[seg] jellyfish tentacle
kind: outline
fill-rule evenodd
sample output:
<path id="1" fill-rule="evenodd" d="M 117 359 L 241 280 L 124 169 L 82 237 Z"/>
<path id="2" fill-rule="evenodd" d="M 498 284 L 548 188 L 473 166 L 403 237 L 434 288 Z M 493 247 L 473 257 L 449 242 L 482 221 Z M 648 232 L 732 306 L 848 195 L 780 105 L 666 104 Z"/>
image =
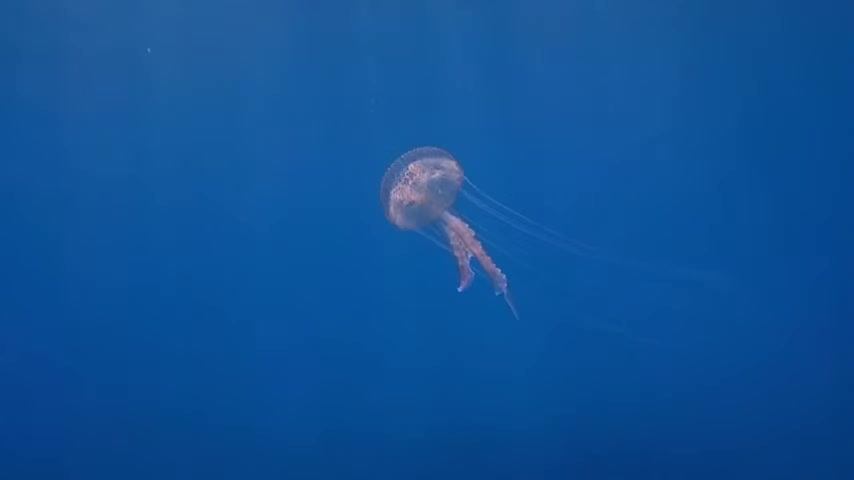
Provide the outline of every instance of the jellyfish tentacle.
<path id="1" fill-rule="evenodd" d="M 468 192 L 462 191 L 462 195 L 476 206 L 503 222 L 523 233 L 533 238 L 540 240 L 565 251 L 578 255 L 592 255 L 594 251 L 593 247 L 586 246 L 580 242 L 568 239 L 552 234 L 550 230 L 537 224 L 528 224 L 516 220 L 510 216 L 501 212 L 476 196 Z"/>
<path id="2" fill-rule="evenodd" d="M 509 291 L 506 288 L 503 294 L 504 299 L 514 316 L 517 320 L 520 318 L 517 309 L 515 305 L 515 301 Z"/>
<path id="3" fill-rule="evenodd" d="M 595 248 L 580 241 L 566 237 L 561 233 L 538 222 L 511 208 L 488 194 L 476 185 L 467 177 L 464 177 L 464 181 L 473 191 L 482 197 L 485 201 L 478 198 L 474 194 L 463 191 L 467 198 L 478 203 L 483 207 L 501 219 L 518 227 L 522 225 L 528 225 L 531 235 L 550 237 L 550 240 L 564 245 L 568 248 L 577 249 L 582 251 L 595 250 Z M 514 217 L 519 220 L 521 224 L 510 218 L 508 215 Z M 494 208 L 488 205 L 487 201 L 496 207 Z M 507 215 L 500 213 L 502 209 Z"/>

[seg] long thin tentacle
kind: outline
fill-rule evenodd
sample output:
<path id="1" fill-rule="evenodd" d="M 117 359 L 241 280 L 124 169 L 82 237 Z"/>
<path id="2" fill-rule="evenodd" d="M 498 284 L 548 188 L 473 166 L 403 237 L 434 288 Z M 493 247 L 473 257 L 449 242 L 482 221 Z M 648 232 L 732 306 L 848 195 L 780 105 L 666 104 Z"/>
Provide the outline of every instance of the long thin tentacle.
<path id="1" fill-rule="evenodd" d="M 462 191 L 463 195 L 468 199 L 490 213 L 527 234 L 568 250 L 580 253 L 596 251 L 595 248 L 577 240 L 569 238 L 561 233 L 538 222 L 501 202 L 481 189 L 466 176 L 465 182 L 472 192 Z"/>
<path id="2" fill-rule="evenodd" d="M 463 190 L 462 193 L 465 198 L 470 201 L 479 208 L 511 226 L 517 230 L 530 236 L 530 237 L 538 239 L 560 249 L 579 255 L 589 255 L 593 249 L 587 246 L 549 233 L 549 231 L 535 223 L 528 223 L 515 219 L 510 214 L 505 213 L 469 192 Z M 538 227 L 541 231 L 537 231 Z"/>
<path id="3" fill-rule="evenodd" d="M 676 267 L 637 260 L 622 258 L 588 245 L 582 242 L 568 238 L 556 231 L 535 221 L 502 203 L 482 190 L 466 177 L 465 182 L 472 191 L 461 190 L 462 196 L 478 207 L 526 235 L 540 240 L 560 249 L 582 256 L 622 267 L 714 285 L 722 285 L 726 282 L 713 273 L 687 268 Z"/>

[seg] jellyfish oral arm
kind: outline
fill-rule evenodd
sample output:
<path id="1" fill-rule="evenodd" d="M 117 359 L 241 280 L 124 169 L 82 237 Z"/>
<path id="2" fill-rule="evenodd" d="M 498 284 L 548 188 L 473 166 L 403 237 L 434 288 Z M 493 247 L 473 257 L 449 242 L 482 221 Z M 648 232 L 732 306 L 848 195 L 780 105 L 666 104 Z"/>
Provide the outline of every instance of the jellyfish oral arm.
<path id="1" fill-rule="evenodd" d="M 509 293 L 508 282 L 505 275 L 486 252 L 481 243 L 476 237 L 474 232 L 463 220 L 445 211 L 441 217 L 452 249 L 457 260 L 460 273 L 460 285 L 457 291 L 463 291 L 472 283 L 473 273 L 470 263 L 472 257 L 477 259 L 490 279 L 496 294 L 503 295 L 514 316 L 518 319 L 518 313 Z"/>
<path id="2" fill-rule="evenodd" d="M 445 230 L 447 236 L 453 253 L 457 261 L 460 279 L 460 283 L 457 289 L 459 293 L 465 290 L 472 284 L 474 273 L 471 264 L 472 252 L 468 248 L 462 237 L 446 223 Z"/>

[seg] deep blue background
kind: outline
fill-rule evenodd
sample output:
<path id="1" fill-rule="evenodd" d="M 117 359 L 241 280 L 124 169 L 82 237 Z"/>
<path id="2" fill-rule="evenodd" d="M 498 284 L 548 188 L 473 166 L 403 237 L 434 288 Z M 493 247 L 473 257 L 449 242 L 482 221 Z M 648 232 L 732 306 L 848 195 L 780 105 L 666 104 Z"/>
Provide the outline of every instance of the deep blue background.
<path id="1" fill-rule="evenodd" d="M 852 159 L 854 155 L 854 16 L 846 2 L 736 1 L 314 1 L 158 0 L 134 3 L 84 0 L 13 2 L 0 6 L 0 229 L 0 478 L 851 478 L 854 471 L 852 345 Z M 506 266 L 523 312 L 518 322 L 481 282 L 467 294 L 456 293 L 456 268 L 445 252 L 386 223 L 378 199 L 379 180 L 396 155 L 422 144 L 440 145 L 458 156 L 474 181 L 516 209 L 626 260 L 622 265 L 542 250 L 535 271 Z M 686 269 L 692 276 L 623 267 L 635 260 Z"/>

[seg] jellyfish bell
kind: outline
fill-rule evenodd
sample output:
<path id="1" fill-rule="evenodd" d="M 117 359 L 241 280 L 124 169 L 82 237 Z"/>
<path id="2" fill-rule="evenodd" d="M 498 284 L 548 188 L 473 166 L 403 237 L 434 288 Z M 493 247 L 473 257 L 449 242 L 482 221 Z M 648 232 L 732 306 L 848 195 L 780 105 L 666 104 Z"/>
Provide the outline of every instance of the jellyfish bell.
<path id="1" fill-rule="evenodd" d="M 409 151 L 398 158 L 387 170 L 381 185 L 381 200 L 387 219 L 398 228 L 405 230 L 416 230 L 438 221 L 444 212 L 451 208 L 455 201 L 462 185 L 464 177 L 461 166 L 445 151 L 432 147 L 423 147 Z"/>

